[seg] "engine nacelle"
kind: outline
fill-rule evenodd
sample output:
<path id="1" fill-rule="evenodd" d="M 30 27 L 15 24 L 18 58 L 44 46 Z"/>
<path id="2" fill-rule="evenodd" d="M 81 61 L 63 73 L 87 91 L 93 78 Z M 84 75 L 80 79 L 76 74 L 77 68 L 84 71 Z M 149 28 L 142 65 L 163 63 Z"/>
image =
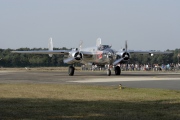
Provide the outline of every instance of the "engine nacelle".
<path id="1" fill-rule="evenodd" d="M 77 51 L 72 51 L 74 52 L 70 52 L 68 58 L 66 59 L 64 59 L 64 63 L 71 64 L 78 62 L 80 62 L 83 58 L 83 54 L 81 52 Z"/>
<path id="2" fill-rule="evenodd" d="M 131 57 L 129 52 L 119 52 L 121 53 L 116 53 L 117 57 L 116 55 L 116 59 L 121 59 L 122 57 L 124 61 L 128 61 L 130 58 Z"/>
<path id="3" fill-rule="evenodd" d="M 125 61 L 126 59 L 126 61 L 130 59 L 130 53 L 126 52 L 122 53 L 122 59 L 123 57 Z"/>

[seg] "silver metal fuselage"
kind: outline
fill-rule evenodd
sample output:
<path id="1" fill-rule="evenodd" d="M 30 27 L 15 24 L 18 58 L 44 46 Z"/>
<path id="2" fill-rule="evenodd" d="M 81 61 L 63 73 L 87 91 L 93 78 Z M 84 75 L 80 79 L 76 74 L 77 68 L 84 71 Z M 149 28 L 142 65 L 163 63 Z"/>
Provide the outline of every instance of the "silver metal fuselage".
<path id="1" fill-rule="evenodd" d="M 102 46 L 106 48 L 94 47 L 83 49 L 82 50 L 82 51 L 86 51 L 87 53 L 81 53 L 81 51 L 79 51 L 82 55 L 82 59 L 78 60 L 72 59 L 76 57 L 75 56 L 74 54 L 77 52 L 75 50 L 70 51 L 70 54 L 67 56 L 65 57 L 68 58 L 64 60 L 65 63 L 72 64 L 78 61 L 81 63 L 85 64 L 90 63 L 96 64 L 99 65 L 112 64 L 113 62 L 116 58 L 116 56 L 115 51 L 108 46 L 104 46 L 106 45 Z M 90 54 L 87 54 L 88 52 Z"/>

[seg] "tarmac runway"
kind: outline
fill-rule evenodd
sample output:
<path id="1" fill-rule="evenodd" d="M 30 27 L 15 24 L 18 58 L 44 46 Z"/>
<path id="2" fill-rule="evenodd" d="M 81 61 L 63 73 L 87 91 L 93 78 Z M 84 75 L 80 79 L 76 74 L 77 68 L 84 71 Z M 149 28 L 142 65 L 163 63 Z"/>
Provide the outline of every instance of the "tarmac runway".
<path id="1" fill-rule="evenodd" d="M 105 70 L 104 72 L 80 71 L 76 71 L 74 76 L 68 76 L 67 71 L 16 71 L 0 71 L 0 83 L 8 83 L 12 84 L 17 83 L 27 83 L 40 84 L 38 83 L 45 84 L 82 84 L 99 85 L 104 86 L 102 85 L 109 86 L 117 86 L 122 83 L 122 86 L 136 88 L 152 88 L 165 89 L 180 90 L 180 73 L 166 72 L 128 72 L 122 71 L 122 73 L 119 77 L 113 74 L 111 76 L 107 76 Z"/>

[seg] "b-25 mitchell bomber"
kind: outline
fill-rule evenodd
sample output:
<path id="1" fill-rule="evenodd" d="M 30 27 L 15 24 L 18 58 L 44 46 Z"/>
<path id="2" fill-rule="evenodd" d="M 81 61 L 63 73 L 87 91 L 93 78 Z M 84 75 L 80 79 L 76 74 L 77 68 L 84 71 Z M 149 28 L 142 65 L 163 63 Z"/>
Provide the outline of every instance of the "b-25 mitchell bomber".
<path id="1" fill-rule="evenodd" d="M 70 64 L 68 71 L 68 74 L 73 77 L 75 69 L 74 67 L 74 63 L 80 63 L 84 64 L 91 63 L 98 66 L 107 66 L 107 75 L 110 76 L 111 74 L 111 67 L 114 67 L 115 75 L 120 75 L 121 73 L 121 69 L 120 64 L 128 62 L 128 61 L 133 53 L 140 54 L 148 54 L 152 56 L 155 54 L 168 54 L 172 52 L 151 51 L 142 51 L 128 50 L 127 40 L 126 42 L 125 40 L 125 48 L 121 50 L 116 50 L 112 49 L 110 45 L 102 45 L 101 42 L 101 38 L 98 38 L 97 41 L 96 46 L 88 48 L 82 48 L 82 42 L 79 47 L 71 50 L 53 50 L 53 45 L 52 38 L 50 38 L 49 43 L 49 50 L 37 51 L 12 51 L 12 53 L 17 53 L 36 54 L 49 54 L 49 55 L 51 58 L 53 54 L 63 54 L 64 56 L 64 63 Z"/>

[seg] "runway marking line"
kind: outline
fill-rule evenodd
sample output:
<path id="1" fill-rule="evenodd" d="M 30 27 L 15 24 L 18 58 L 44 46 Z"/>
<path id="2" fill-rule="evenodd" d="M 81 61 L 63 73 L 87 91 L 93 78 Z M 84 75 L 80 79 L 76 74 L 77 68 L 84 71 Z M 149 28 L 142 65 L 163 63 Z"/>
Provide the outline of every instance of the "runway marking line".
<path id="1" fill-rule="evenodd" d="M 84 80 L 69 81 L 68 82 L 84 83 L 89 83 L 104 82 L 112 82 L 127 81 L 149 81 L 164 80 L 180 80 L 180 78 L 151 78 L 143 77 L 141 78 L 101 78 Z"/>

